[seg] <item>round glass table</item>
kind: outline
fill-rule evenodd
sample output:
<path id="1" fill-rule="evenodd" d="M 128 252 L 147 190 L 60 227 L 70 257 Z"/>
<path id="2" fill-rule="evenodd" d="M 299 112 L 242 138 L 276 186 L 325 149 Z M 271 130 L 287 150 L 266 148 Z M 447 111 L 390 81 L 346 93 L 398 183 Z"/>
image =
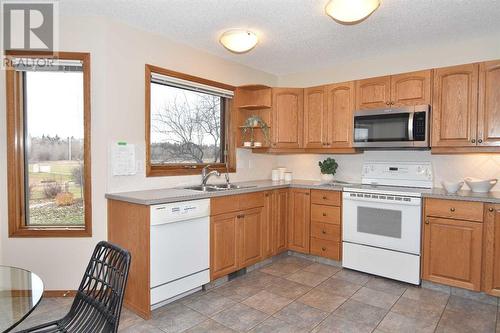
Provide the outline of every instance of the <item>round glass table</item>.
<path id="1" fill-rule="evenodd" d="M 40 302 L 44 289 L 42 280 L 35 274 L 26 270 L 18 268 L 6 266 L 0 266 L 0 332 L 7 332 L 11 330 L 28 316 Z"/>

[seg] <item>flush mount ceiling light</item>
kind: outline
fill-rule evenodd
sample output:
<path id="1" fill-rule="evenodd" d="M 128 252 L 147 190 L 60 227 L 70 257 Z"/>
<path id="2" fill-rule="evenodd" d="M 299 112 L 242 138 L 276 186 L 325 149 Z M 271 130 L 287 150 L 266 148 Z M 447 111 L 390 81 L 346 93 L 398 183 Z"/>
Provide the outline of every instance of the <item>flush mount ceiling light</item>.
<path id="1" fill-rule="evenodd" d="M 256 34 L 250 31 L 243 29 L 233 29 L 227 31 L 222 34 L 219 40 L 222 45 L 228 50 L 234 53 L 240 54 L 245 53 L 251 50 L 255 47 L 258 42 L 258 38 Z"/>
<path id="2" fill-rule="evenodd" d="M 366 18 L 374 12 L 380 5 L 380 0 L 330 0 L 328 4 L 326 5 L 325 10 L 327 14 L 336 21 L 343 24 L 355 24 L 360 22 Z"/>

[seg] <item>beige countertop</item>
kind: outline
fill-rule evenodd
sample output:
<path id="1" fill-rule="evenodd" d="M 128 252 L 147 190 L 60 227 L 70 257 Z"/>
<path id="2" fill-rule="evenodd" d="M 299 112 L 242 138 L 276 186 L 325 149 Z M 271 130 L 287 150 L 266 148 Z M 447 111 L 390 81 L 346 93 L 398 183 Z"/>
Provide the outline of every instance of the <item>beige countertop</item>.
<path id="1" fill-rule="evenodd" d="M 179 188 L 169 188 L 127 192 L 119 193 L 109 193 L 105 195 L 107 199 L 122 201 L 143 205 L 152 205 L 216 197 L 230 195 L 248 193 L 283 188 L 297 188 L 316 189 L 338 191 L 342 191 L 346 188 L 374 188 L 372 186 L 353 184 L 342 186 L 333 186 L 319 181 L 303 180 L 294 180 L 291 182 L 274 182 L 270 180 L 262 180 L 258 181 L 238 182 L 236 185 L 249 186 L 245 188 L 222 191 L 210 192 L 203 192 Z M 452 194 L 448 194 L 441 188 L 435 188 L 431 189 L 411 189 L 415 192 L 422 193 L 422 197 L 457 200 L 476 201 L 490 203 L 500 203 L 500 192 L 476 193 L 469 191 L 462 191 Z M 391 189 L 401 191 L 401 188 L 393 188 Z M 405 192 L 410 189 L 404 188 Z M 389 189 L 385 186 L 384 189 Z"/>

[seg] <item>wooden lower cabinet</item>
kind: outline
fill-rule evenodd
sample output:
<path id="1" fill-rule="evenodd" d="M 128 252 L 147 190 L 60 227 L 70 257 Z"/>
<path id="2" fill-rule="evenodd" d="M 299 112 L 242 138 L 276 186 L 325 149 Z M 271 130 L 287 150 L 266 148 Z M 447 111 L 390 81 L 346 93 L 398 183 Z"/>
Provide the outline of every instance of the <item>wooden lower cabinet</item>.
<path id="1" fill-rule="evenodd" d="M 485 206 L 484 233 L 483 270 L 483 290 L 488 293 L 495 296 L 500 296 L 500 204 L 490 204 Z"/>
<path id="2" fill-rule="evenodd" d="M 483 223 L 477 222 L 437 217 L 427 216 L 426 215 L 424 225 L 423 258 L 423 270 L 422 279 L 471 290 L 479 291 L 481 287 L 481 259 L 482 253 Z"/>
<path id="3" fill-rule="evenodd" d="M 262 259 L 262 235 L 263 213 L 263 209 L 260 207 L 241 212 L 237 217 L 237 230 L 239 233 L 239 256 L 238 265 L 240 268 L 248 266 L 256 263 Z"/>
<path id="4" fill-rule="evenodd" d="M 310 250 L 311 254 L 337 260 L 341 260 L 342 255 L 341 253 L 342 237 L 341 232 L 342 228 L 341 217 L 341 203 L 342 201 L 341 192 L 320 190 L 311 190 L 311 222 L 310 245 Z"/>
<path id="5" fill-rule="evenodd" d="M 309 246 L 310 240 L 310 190 L 306 189 L 290 189 L 288 223 L 288 249 L 306 254 L 310 252 Z"/>
<path id="6" fill-rule="evenodd" d="M 274 245 L 274 255 L 285 251 L 288 249 L 288 217 L 289 195 L 289 189 L 281 189 L 274 191 L 275 214 L 274 219 L 275 238 L 273 239 Z"/>
<path id="7" fill-rule="evenodd" d="M 237 231 L 237 226 L 239 211 L 230 213 L 218 215 L 211 218 L 210 235 L 210 242 L 211 246 L 210 253 L 210 260 L 211 276 L 214 278 L 226 275 L 238 269 Z"/>

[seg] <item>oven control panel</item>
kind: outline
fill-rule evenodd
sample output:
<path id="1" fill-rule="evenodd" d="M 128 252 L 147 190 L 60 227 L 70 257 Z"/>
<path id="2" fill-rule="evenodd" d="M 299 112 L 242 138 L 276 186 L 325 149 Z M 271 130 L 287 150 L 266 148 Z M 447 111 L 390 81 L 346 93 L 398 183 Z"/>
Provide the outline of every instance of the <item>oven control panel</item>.
<path id="1" fill-rule="evenodd" d="M 396 186 L 407 186 L 414 187 L 431 188 L 433 184 L 433 174 L 431 162 L 365 162 L 362 171 L 362 183 L 366 184 Z"/>

